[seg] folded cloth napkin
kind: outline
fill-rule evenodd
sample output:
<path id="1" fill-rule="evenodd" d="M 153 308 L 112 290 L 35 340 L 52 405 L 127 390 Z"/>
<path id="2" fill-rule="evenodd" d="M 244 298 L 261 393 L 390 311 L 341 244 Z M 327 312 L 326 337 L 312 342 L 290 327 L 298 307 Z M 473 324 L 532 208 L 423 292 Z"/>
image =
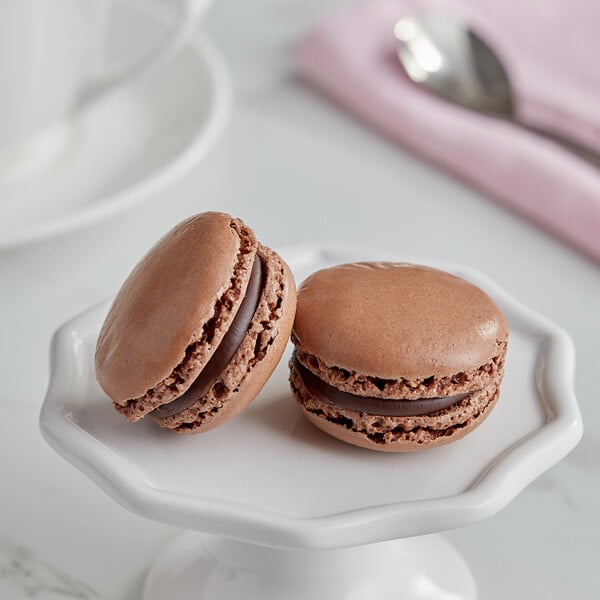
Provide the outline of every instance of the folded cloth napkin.
<path id="1" fill-rule="evenodd" d="M 600 36 L 598 32 L 600 8 L 596 0 L 571 0 L 567 3 L 532 0 L 518 4 L 488 0 L 375 0 L 350 6 L 323 21 L 301 41 L 294 56 L 300 73 L 308 80 L 388 136 L 457 175 L 556 234 L 600 262 L 600 169 L 554 142 L 510 122 L 451 104 L 418 87 L 406 77 L 397 59 L 393 27 L 401 16 L 428 13 L 447 14 L 463 18 L 501 55 L 511 79 L 519 119 L 532 126 L 544 128 L 572 138 L 600 153 Z"/>

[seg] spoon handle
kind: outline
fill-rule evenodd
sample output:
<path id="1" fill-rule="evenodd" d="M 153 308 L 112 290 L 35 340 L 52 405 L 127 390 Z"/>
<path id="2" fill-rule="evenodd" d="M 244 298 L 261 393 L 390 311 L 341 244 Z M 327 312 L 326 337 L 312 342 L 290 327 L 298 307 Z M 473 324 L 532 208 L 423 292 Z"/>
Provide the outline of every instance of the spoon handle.
<path id="1" fill-rule="evenodd" d="M 577 142 L 560 134 L 547 130 L 524 124 L 517 120 L 512 120 L 514 122 L 527 130 L 558 144 L 580 157 L 586 160 L 595 166 L 600 168 L 600 153 L 595 151 L 588 147 L 584 146 Z"/>

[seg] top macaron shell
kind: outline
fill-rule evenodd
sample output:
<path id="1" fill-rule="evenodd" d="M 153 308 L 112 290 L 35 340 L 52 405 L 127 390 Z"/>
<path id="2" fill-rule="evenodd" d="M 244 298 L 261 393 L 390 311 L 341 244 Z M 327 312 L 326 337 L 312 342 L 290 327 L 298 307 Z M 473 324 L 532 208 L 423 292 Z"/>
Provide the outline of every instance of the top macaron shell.
<path id="1" fill-rule="evenodd" d="M 213 315 L 215 304 L 230 284 L 241 246 L 240 238 L 231 227 L 231 216 L 221 213 L 204 213 L 185 221 L 158 241 L 133 270 L 123 285 L 108 314 L 98 339 L 96 355 L 96 370 L 99 383 L 106 393 L 117 403 L 142 396 L 159 382 L 167 378 L 184 358 L 186 349 Z M 242 292 L 230 312 L 234 314 L 242 299 L 256 251 L 256 241 L 243 258 Z M 227 330 L 225 324 L 214 332 L 213 351 Z"/>
<path id="2" fill-rule="evenodd" d="M 498 342 L 507 339 L 508 329 L 505 319 L 498 307 L 482 290 L 458 277 L 433 268 L 413 264 L 365 262 L 342 265 L 314 273 L 301 285 L 293 333 L 297 346 L 318 357 L 326 364 L 384 379 L 413 379 L 450 376 L 486 363 L 498 354 Z"/>

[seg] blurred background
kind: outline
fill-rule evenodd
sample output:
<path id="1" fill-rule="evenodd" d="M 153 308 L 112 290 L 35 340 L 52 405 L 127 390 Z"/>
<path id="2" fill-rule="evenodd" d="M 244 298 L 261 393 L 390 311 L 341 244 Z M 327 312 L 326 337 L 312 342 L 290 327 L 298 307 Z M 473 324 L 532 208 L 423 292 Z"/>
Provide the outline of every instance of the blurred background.
<path id="1" fill-rule="evenodd" d="M 51 335 L 63 322 L 113 294 L 152 242 L 185 217 L 206 210 L 226 211 L 250 223 L 260 240 L 283 253 L 294 244 L 339 244 L 380 249 L 401 259 L 466 264 L 486 274 L 526 305 L 565 328 L 575 342 L 577 357 L 575 387 L 586 430 L 582 442 L 569 456 L 537 480 L 497 517 L 446 535 L 464 555 L 475 576 L 481 599 L 596 597 L 600 586 L 596 560 L 600 546 L 600 524 L 596 510 L 600 495 L 600 434 L 593 425 L 600 417 L 596 374 L 600 333 L 600 176 L 594 154 L 600 151 L 600 120 L 596 120 L 600 73 L 594 61 L 600 42 L 592 33 L 600 16 L 594 2 L 544 3 L 537 0 L 509 3 L 319 0 L 217 0 L 210 6 L 188 6 L 193 25 L 182 27 L 184 4 L 173 0 L 117 1 L 103 31 L 85 35 L 109 37 L 109 59 L 124 65 L 93 81 L 75 64 L 63 67 L 82 46 L 69 46 L 56 53 L 59 66 L 45 86 L 72 90 L 62 101 L 22 80 L 25 68 L 38 83 L 49 69 L 39 66 L 39 47 L 26 65 L 16 59 L 29 42 L 0 24 L 0 86 L 0 144 L 0 317 L 3 421 L 0 445 L 4 457 L 0 471 L 0 588 L 3 598 L 140 598 L 145 568 L 175 530 L 125 511 L 51 450 L 39 435 L 37 420 L 48 379 L 48 352 Z M 396 17 L 428 11 L 447 19 L 456 14 L 478 25 L 494 48 L 502 48 L 518 111 L 514 121 L 460 107 L 409 80 L 395 52 L 401 42 L 393 33 Z M 56 102 L 52 113 L 10 142 L 11 127 L 24 112 L 24 98 L 36 98 L 31 115 Z M 22 25 L 38 42 L 45 28 L 70 27 L 41 17 L 33 4 Z M 0 0 L 0 15 L 13 19 L 14 3 Z M 559 60 L 555 57 L 559 40 L 581 40 L 566 45 Z M 31 150 L 27 145 L 43 128 L 45 137 Z M 384 22 L 390 33 L 372 44 Z"/>

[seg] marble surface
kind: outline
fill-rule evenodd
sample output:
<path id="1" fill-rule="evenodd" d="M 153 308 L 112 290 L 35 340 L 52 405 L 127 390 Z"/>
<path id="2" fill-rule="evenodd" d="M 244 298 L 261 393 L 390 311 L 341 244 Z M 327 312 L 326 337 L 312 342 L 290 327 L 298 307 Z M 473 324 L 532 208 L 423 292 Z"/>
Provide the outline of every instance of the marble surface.
<path id="1" fill-rule="evenodd" d="M 578 357 L 575 385 L 584 419 L 585 437 L 572 454 L 532 484 L 502 513 L 477 525 L 446 534 L 470 562 L 482 597 L 487 600 L 543 598 L 550 600 L 597 597 L 600 581 L 597 559 L 600 547 L 600 443 L 597 365 L 600 330 L 600 268 L 550 236 L 364 128 L 294 78 L 289 51 L 297 37 L 328 10 L 344 3 L 340 0 L 255 0 L 252 4 L 221 0 L 211 10 L 205 27 L 228 59 L 236 90 L 236 107 L 227 132 L 209 157 L 178 182 L 143 205 L 101 225 L 47 243 L 0 254 L 0 354 L 3 383 L 0 400 L 5 416 L 0 425 L 0 595 L 5 600 L 71 598 L 138 599 L 147 564 L 178 531 L 131 514 L 112 501 L 44 444 L 36 423 L 47 380 L 49 338 L 62 322 L 113 293 L 145 249 L 170 226 L 191 213 L 207 209 L 223 209 L 248 220 L 265 243 L 278 246 L 309 241 L 333 241 L 379 247 L 395 253 L 466 264 L 486 273 L 520 300 L 564 327 L 574 338 Z"/>

